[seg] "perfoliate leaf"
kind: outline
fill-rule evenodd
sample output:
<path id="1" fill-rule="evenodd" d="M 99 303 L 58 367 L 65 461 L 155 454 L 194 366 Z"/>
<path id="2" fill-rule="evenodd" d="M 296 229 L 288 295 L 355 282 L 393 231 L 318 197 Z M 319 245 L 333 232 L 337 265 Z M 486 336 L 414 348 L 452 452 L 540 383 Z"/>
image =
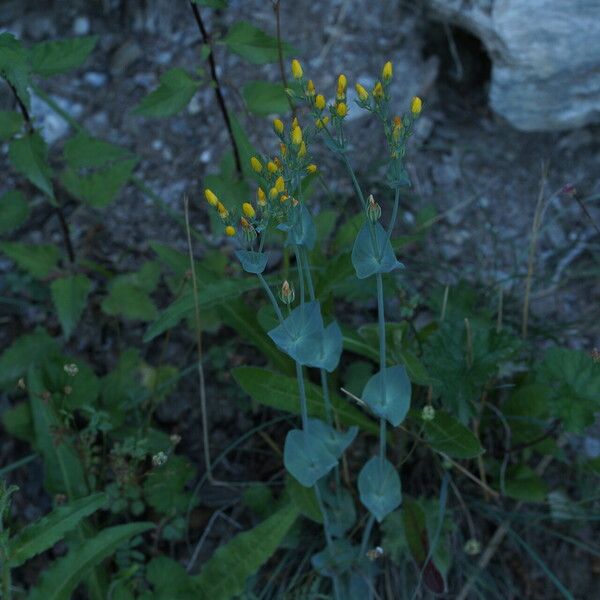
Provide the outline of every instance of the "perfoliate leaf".
<path id="1" fill-rule="evenodd" d="M 245 21 L 237 21 L 231 28 L 223 41 L 229 49 L 251 63 L 259 65 L 278 61 L 278 48 L 277 39 L 268 35 L 261 30 L 257 28 Z M 285 56 L 289 55 L 294 49 L 284 41 L 283 46 L 283 52 Z"/>
<path id="2" fill-rule="evenodd" d="M 21 130 L 24 122 L 22 115 L 18 112 L 14 111 L 4 111 L 3 109 L 0 113 L 0 140 L 8 140 Z"/>
<path id="3" fill-rule="evenodd" d="M 354 244 L 351 257 L 353 265 L 355 269 L 357 278 L 362 279 L 378 273 L 388 273 L 404 266 L 396 258 L 393 250 L 385 231 L 379 222 L 374 224 L 365 223 L 359 232 Z"/>
<path id="4" fill-rule="evenodd" d="M 105 504 L 106 498 L 105 494 L 98 493 L 72 502 L 66 505 L 57 507 L 49 514 L 22 529 L 10 539 L 8 550 L 9 565 L 14 568 L 19 566 L 32 557 L 50 548 L 63 538 L 65 534 L 75 528 L 81 520 L 99 509 Z"/>
<path id="5" fill-rule="evenodd" d="M 289 502 L 267 519 L 254 528 L 238 535 L 217 550 L 209 561 L 205 563 L 199 575 L 193 578 L 198 598 L 209 598 L 213 600 L 229 600 L 242 593 L 248 577 L 256 573 L 261 566 L 273 555 L 296 520 L 298 515 L 298 510 Z"/>
<path id="6" fill-rule="evenodd" d="M 75 275 L 54 280 L 50 287 L 53 302 L 57 311 L 57 315 L 66 338 L 69 338 L 80 318 L 86 305 L 87 297 L 89 293 L 91 285 L 90 279 L 83 275 Z"/>
<path id="7" fill-rule="evenodd" d="M 340 487 L 336 490 L 330 490 L 327 485 L 325 479 L 319 485 L 329 520 L 329 526 L 332 537 L 343 537 L 345 533 L 353 527 L 356 521 L 356 509 L 352 495 L 346 488 Z"/>
<path id="8" fill-rule="evenodd" d="M 28 271 L 34 278 L 43 279 L 46 277 L 56 268 L 60 254 L 56 246 L 49 244 L 29 244 L 18 242 L 2 242 L 0 245 L 0 251 L 4 253 L 22 269 Z"/>
<path id="9" fill-rule="evenodd" d="M 252 274 L 260 274 L 265 270 L 269 256 L 265 252 L 260 252 L 241 250 L 237 250 L 235 254 L 245 271 Z"/>
<path id="10" fill-rule="evenodd" d="M 454 458 L 473 458 L 479 455 L 483 450 L 476 436 L 465 426 L 448 414 L 442 411 L 436 410 L 434 420 L 424 422 L 424 431 L 427 442 L 436 450 Z"/>
<path id="11" fill-rule="evenodd" d="M 66 72 L 82 65 L 93 50 L 98 40 L 98 36 L 84 36 L 69 39 L 48 41 L 35 44 L 30 48 L 30 56 L 31 68 L 33 72 L 44 77 Z"/>
<path id="12" fill-rule="evenodd" d="M 52 175 L 52 171 L 47 161 L 47 147 L 45 142 L 41 136 L 37 133 L 28 133 L 28 134 L 11 142 L 9 148 L 9 157 L 12 164 L 16 171 L 23 175 L 32 183 L 43 192 L 52 199 L 54 199 L 54 192 L 51 179 Z"/>
<path id="13" fill-rule="evenodd" d="M 380 524 L 385 517 L 399 506 L 402 500 L 401 484 L 399 476 L 393 465 L 386 459 L 382 460 L 378 457 L 373 457 L 362 467 L 358 480 L 358 488 L 361 502 L 372 513 Z"/>
<path id="14" fill-rule="evenodd" d="M 38 585 L 30 593 L 27 600 L 69 600 L 76 588 L 90 572 L 94 567 L 110 556 L 123 544 L 132 537 L 139 535 L 155 527 L 153 523 L 145 523 L 141 522 L 114 526 L 105 529 L 70 550 L 67 555 L 57 560 L 45 570 Z"/>
<path id="15" fill-rule="evenodd" d="M 309 251 L 314 248 L 316 240 L 316 228 L 310 213 L 304 204 L 302 204 L 290 213 L 290 223 L 279 224 L 277 228 L 288 233 L 286 241 L 286 246 L 305 246 Z"/>
<path id="16" fill-rule="evenodd" d="M 306 430 L 312 435 L 323 441 L 328 451 L 338 459 L 346 449 L 354 440 L 358 432 L 358 426 L 350 427 L 347 432 L 341 432 L 319 419 L 314 419 L 308 418 Z"/>
<path id="17" fill-rule="evenodd" d="M 332 577 L 346 572 L 351 568 L 358 557 L 359 551 L 359 547 L 350 545 L 350 542 L 344 539 L 334 541 L 332 545 L 317 553 L 311 557 L 311 563 L 314 569 L 320 574 L 327 577 Z"/>
<path id="18" fill-rule="evenodd" d="M 323 519 L 316 496 L 314 488 L 308 488 L 302 485 L 293 477 L 288 475 L 286 478 L 285 489 L 288 497 L 302 515 L 318 523 L 322 523 Z"/>
<path id="19" fill-rule="evenodd" d="M 309 430 L 292 429 L 287 433 L 284 448 L 284 464 L 287 471 L 302 485 L 306 487 L 311 487 L 337 464 L 337 458 L 331 453 L 323 440 Z"/>
<path id="20" fill-rule="evenodd" d="M 29 207 L 27 202 L 21 192 L 14 190 L 7 192 L 0 197 L 0 234 L 12 232 L 24 223 L 27 219 L 29 215 Z"/>
<path id="21" fill-rule="evenodd" d="M 283 85 L 262 81 L 253 81 L 248 83 L 243 87 L 242 92 L 247 107 L 249 111 L 255 114 L 263 116 L 267 116 L 271 114 L 284 114 L 290 111 L 290 106 Z"/>
<path id="22" fill-rule="evenodd" d="M 193 79 L 184 69 L 178 68 L 174 68 L 165 72 L 160 78 L 160 84 L 158 88 L 145 97 L 135 109 L 136 114 L 147 117 L 165 117 L 173 115 L 183 109 L 190 101 L 199 86 L 199 82 Z"/>
<path id="23" fill-rule="evenodd" d="M 361 398 L 375 414 L 386 419 L 395 427 L 401 424 L 405 418 L 410 407 L 411 397 L 411 384 L 405 368 L 400 365 L 385 368 L 385 375 L 383 379 L 381 370 L 370 378 L 366 385 Z"/>

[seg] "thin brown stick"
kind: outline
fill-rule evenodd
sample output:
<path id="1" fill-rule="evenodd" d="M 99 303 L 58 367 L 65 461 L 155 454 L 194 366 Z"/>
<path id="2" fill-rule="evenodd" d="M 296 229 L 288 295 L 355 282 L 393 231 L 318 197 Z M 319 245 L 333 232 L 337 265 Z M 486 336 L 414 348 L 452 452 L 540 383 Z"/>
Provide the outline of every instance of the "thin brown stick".
<path id="1" fill-rule="evenodd" d="M 198 5 L 190 0 L 190 5 L 194 15 L 196 23 L 201 33 L 203 43 L 210 49 L 207 58 L 216 99 L 223 117 L 233 151 L 237 174 L 241 178 L 243 174 L 240 153 L 233 131 L 230 117 L 226 105 L 217 73 L 211 37 L 207 31 L 201 16 L 200 10 Z"/>

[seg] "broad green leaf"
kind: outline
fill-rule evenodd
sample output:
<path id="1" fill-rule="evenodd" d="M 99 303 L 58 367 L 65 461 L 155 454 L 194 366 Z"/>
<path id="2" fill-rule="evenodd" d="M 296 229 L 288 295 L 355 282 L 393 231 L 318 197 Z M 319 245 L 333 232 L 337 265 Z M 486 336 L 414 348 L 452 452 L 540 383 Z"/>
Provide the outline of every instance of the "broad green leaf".
<path id="1" fill-rule="evenodd" d="M 113 554 L 117 549 L 134 536 L 139 535 L 155 527 L 154 523 L 146 523 L 142 522 L 115 526 L 102 530 L 93 537 L 70 549 L 67 555 L 58 559 L 44 571 L 39 584 L 28 595 L 28 600 L 70 600 L 77 586 L 84 580 L 94 567 Z"/>
<path id="2" fill-rule="evenodd" d="M 211 8 L 227 8 L 227 0 L 193 0 L 191 1 L 200 6 L 203 6 Z"/>
<path id="3" fill-rule="evenodd" d="M 57 263 L 60 255 L 57 247 L 49 244 L 30 244 L 18 242 L 2 242 L 0 245 L 0 251 L 5 254 L 22 269 L 27 271 L 34 277 L 38 279 L 45 279 L 57 267 Z"/>
<path id="4" fill-rule="evenodd" d="M 249 111 L 255 114 L 263 116 L 267 116 L 271 114 L 286 114 L 291 109 L 288 100 L 284 87 L 280 84 L 272 83 L 264 81 L 253 81 L 248 83 L 243 87 L 242 92 L 247 107 Z"/>
<path id="5" fill-rule="evenodd" d="M 27 202 L 21 192 L 15 190 L 4 193 L 0 198 L 0 234 L 9 233 L 21 226 L 27 219 L 29 215 L 29 207 Z"/>
<path id="6" fill-rule="evenodd" d="M 30 72 L 30 67 L 27 53 L 19 41 L 11 34 L 6 32 L 0 34 L 0 76 L 6 79 L 15 89 L 19 98 L 28 110 L 31 108 L 30 103 L 30 97 L 28 89 L 30 84 L 29 76 Z"/>
<path id="7" fill-rule="evenodd" d="M 194 598 L 193 585 L 193 580 L 181 564 L 165 556 L 157 556 L 150 561 L 146 568 L 146 577 L 148 581 L 154 588 L 154 593 L 151 597 L 151 600 L 185 600 Z"/>
<path id="8" fill-rule="evenodd" d="M 109 163 L 120 161 L 131 157 L 131 153 L 122 147 L 88 135 L 83 133 L 78 133 L 66 142 L 64 148 L 64 154 L 68 166 L 74 169 L 85 168 L 94 168 L 101 167 Z"/>
<path id="9" fill-rule="evenodd" d="M 259 65 L 278 61 L 278 48 L 277 39 L 268 35 L 261 30 L 257 28 L 245 21 L 237 21 L 231 28 L 223 41 L 229 49 L 251 63 Z M 282 50 L 285 57 L 294 51 L 290 45 L 284 42 L 282 45 Z"/>
<path id="10" fill-rule="evenodd" d="M 295 379 L 284 375 L 277 374 L 265 369 L 256 367 L 239 367 L 233 370 L 233 377 L 242 388 L 255 402 L 294 414 L 300 414 L 300 409 L 297 383 Z M 349 400 L 342 399 L 336 395 L 332 395 L 331 401 L 334 410 L 341 424 L 348 426 L 356 425 L 365 431 L 376 434 L 379 430 L 376 423 L 351 404 Z M 326 415 L 321 388 L 309 382 L 306 382 L 307 407 L 309 416 L 324 419 Z"/>
<path id="11" fill-rule="evenodd" d="M 230 600 L 244 591 L 246 579 L 257 572 L 260 567 L 273 555 L 296 520 L 299 513 L 293 504 L 288 503 L 270 517 L 252 529 L 236 536 L 226 544 L 220 547 L 203 567 L 199 575 L 194 579 L 199 598 L 209 598 L 213 600 Z"/>
<path id="12" fill-rule="evenodd" d="M 431 445 L 433 449 L 454 458 L 463 458 L 461 459 L 473 458 L 479 455 L 483 450 L 475 435 L 467 428 L 449 414 L 436 409 L 434 420 L 424 422 L 424 431 L 427 442 Z"/>
<path id="13" fill-rule="evenodd" d="M 46 77 L 66 72 L 82 65 L 93 50 L 98 40 L 98 36 L 83 36 L 68 39 L 48 41 L 34 44 L 30 49 L 30 59 L 32 71 L 36 74 Z"/>
<path id="14" fill-rule="evenodd" d="M 47 161 L 47 147 L 45 142 L 41 136 L 37 133 L 30 133 L 18 139 L 13 140 L 9 146 L 9 158 L 15 170 L 27 178 L 33 184 L 53 200 L 54 198 L 54 193 L 52 181 L 52 171 Z"/>
<path id="15" fill-rule="evenodd" d="M 66 277 L 54 280 L 50 287 L 52 298 L 64 335 L 68 339 L 75 328 L 85 308 L 88 294 L 90 290 L 91 284 L 90 280 L 84 275 L 73 275 Z"/>
<path id="16" fill-rule="evenodd" d="M 57 507 L 49 514 L 22 529 L 10 539 L 8 551 L 9 563 L 12 568 L 18 567 L 32 557 L 49 549 L 62 539 L 64 535 L 76 527 L 81 520 L 95 512 L 105 504 L 106 498 L 105 493 L 98 493 L 72 502 L 66 505 Z"/>
<path id="17" fill-rule="evenodd" d="M 400 365 L 386 367 L 384 371 L 379 371 L 369 379 L 363 391 L 361 398 L 375 414 L 386 419 L 395 427 L 403 422 L 409 410 L 411 401 L 411 384 L 405 368 Z M 386 377 L 381 377 L 384 372 Z"/>
<path id="18" fill-rule="evenodd" d="M 147 117 L 165 117 L 173 115 L 183 109 L 190 101 L 199 86 L 199 82 L 193 79 L 184 69 L 178 68 L 172 68 L 164 73 L 160 78 L 160 83 L 159 87 L 144 98 L 134 110 L 136 114 Z"/>
<path id="19" fill-rule="evenodd" d="M 233 135 L 239 151 L 243 174 L 245 179 L 251 180 L 256 178 L 256 174 L 252 169 L 250 163 L 251 157 L 257 155 L 257 151 L 252 144 L 246 132 L 235 114 L 231 112 L 230 116 Z M 222 165 L 221 175 L 222 177 L 224 169 Z M 241 203 L 241 199 L 237 199 L 237 203 Z M 228 184 L 232 187 L 232 181 Z M 238 184 L 237 189 L 241 189 Z"/>
<path id="20" fill-rule="evenodd" d="M 102 303 L 102 310 L 105 314 L 112 315 L 118 315 L 128 319 L 134 320 L 151 321 L 157 318 L 158 312 L 154 303 L 147 292 L 129 281 L 121 279 L 116 279 L 109 285 L 109 293 Z"/>
<path id="21" fill-rule="evenodd" d="M 182 456 L 172 455 L 163 466 L 154 468 L 148 475 L 144 483 L 144 496 L 150 506 L 162 513 L 170 514 L 173 510 L 183 512 L 188 508 L 190 495 L 185 489 L 187 484 L 195 476 L 195 471 L 190 461 Z"/>
<path id="22" fill-rule="evenodd" d="M 399 506 L 402 500 L 401 485 L 399 476 L 395 468 L 388 460 L 373 456 L 361 469 L 358 479 L 358 488 L 361 502 L 371 513 L 379 523 Z"/>
<path id="23" fill-rule="evenodd" d="M 8 140 L 21 130 L 24 122 L 22 115 L 18 112 L 14 111 L 4 111 L 3 109 L 0 113 L 0 140 Z"/>
<path id="24" fill-rule="evenodd" d="M 505 491 L 507 495 L 518 500 L 533 502 L 541 502 L 545 500 L 549 490 L 546 484 L 536 472 L 525 464 L 519 464 L 509 468 L 506 475 L 505 486 Z"/>
<path id="25" fill-rule="evenodd" d="M 19 402 L 18 403 L 4 411 L 1 416 L 2 424 L 7 433 L 11 436 L 33 445 L 35 441 L 35 434 L 33 426 L 33 418 L 31 412 L 31 407 L 27 401 Z"/>
<path id="26" fill-rule="evenodd" d="M 11 386 L 16 386 L 18 379 L 26 374 L 30 366 L 36 366 L 59 351 L 56 341 L 52 338 L 43 330 L 38 330 L 36 332 L 22 336 L 15 340 L 0 356 L 0 388 Z"/>
<path id="27" fill-rule="evenodd" d="M 137 163 L 137 159 L 127 159 L 122 161 L 94 171 L 88 174 L 79 174 L 76 170 L 67 167 L 61 176 L 61 180 L 66 189 L 75 197 L 95 208 L 103 208 L 113 201 L 121 189 L 130 179 Z"/>

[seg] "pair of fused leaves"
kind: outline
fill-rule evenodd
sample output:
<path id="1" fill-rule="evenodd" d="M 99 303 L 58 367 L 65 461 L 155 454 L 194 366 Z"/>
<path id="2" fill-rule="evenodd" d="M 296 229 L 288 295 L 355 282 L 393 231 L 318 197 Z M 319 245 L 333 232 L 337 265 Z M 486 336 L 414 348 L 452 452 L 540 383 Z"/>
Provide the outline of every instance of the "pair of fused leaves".
<path id="1" fill-rule="evenodd" d="M 381 524 L 385 517 L 396 509 L 402 502 L 401 482 L 398 473 L 390 461 L 384 458 L 373 457 L 362 467 L 358 480 L 358 488 L 361 502 Z"/>
<path id="2" fill-rule="evenodd" d="M 341 331 L 335 320 L 325 328 L 319 301 L 312 301 L 296 307 L 281 324 L 268 332 L 269 336 L 281 350 L 302 365 L 325 369 L 331 373 L 337 366 L 341 355 L 343 343 Z"/>
<path id="3" fill-rule="evenodd" d="M 369 379 L 363 391 L 362 399 L 377 416 L 387 419 L 395 428 L 403 422 L 410 408 L 411 396 L 411 383 L 405 367 L 401 365 L 395 365 L 378 372 Z"/>
<path id="4" fill-rule="evenodd" d="M 372 275 L 379 274 L 388 273 L 398 269 L 404 268 L 404 265 L 397 260 L 387 234 L 380 222 L 374 223 L 364 223 L 357 236 L 352 250 L 351 259 L 358 279 L 364 279 Z"/>
<path id="5" fill-rule="evenodd" d="M 284 449 L 284 464 L 289 473 L 302 485 L 306 487 L 312 487 L 336 465 L 340 456 L 356 437 L 359 428 L 354 426 L 344 433 L 339 432 L 319 419 L 308 419 L 305 430 L 295 429 L 289 431 L 286 437 Z"/>
<path id="6" fill-rule="evenodd" d="M 287 232 L 286 246 L 297 247 L 304 247 L 310 251 L 315 247 L 317 233 L 315 225 L 310 213 L 304 204 L 301 204 L 290 212 L 290 222 L 278 224 L 277 229 Z"/>

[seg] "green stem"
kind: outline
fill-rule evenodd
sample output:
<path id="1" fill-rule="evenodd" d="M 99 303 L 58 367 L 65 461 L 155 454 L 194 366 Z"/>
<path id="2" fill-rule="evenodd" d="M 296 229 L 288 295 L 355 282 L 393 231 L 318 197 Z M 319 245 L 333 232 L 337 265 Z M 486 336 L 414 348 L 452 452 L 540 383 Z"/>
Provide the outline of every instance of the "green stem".
<path id="1" fill-rule="evenodd" d="M 366 202 L 361 188 L 359 184 L 353 169 L 346 155 L 344 153 L 344 163 L 349 174 L 350 174 L 356 193 L 360 200 L 362 205 L 363 210 L 366 210 Z"/>
<path id="2" fill-rule="evenodd" d="M 294 246 L 294 252 L 296 260 L 296 263 L 298 274 L 300 289 L 300 305 L 304 307 L 305 299 L 305 295 L 304 278 L 301 258 L 298 250 L 298 246 Z"/>
<path id="3" fill-rule="evenodd" d="M 366 526 L 364 530 L 361 544 L 360 557 L 365 557 L 369 543 L 369 541 L 374 523 L 375 519 L 374 515 L 370 515 Z"/>
<path id="4" fill-rule="evenodd" d="M 378 317 L 379 341 L 379 348 L 380 370 L 381 375 L 380 380 L 380 393 L 382 400 L 385 398 L 386 390 L 386 341 L 383 286 L 381 273 L 376 273 L 377 287 Z M 385 458 L 386 446 L 386 423 L 384 418 L 380 418 L 379 452 L 381 461 Z"/>
<path id="5" fill-rule="evenodd" d="M 388 226 L 386 238 L 386 242 L 381 249 L 382 253 L 387 244 L 391 238 L 392 233 L 396 222 L 399 204 L 400 188 L 396 186 L 395 193 L 394 204 L 391 219 Z"/>
<path id="6" fill-rule="evenodd" d="M 11 570 L 8 564 L 8 560 L 4 560 L 2 567 L 2 600 L 10 600 L 12 596 L 12 591 Z"/>
<path id="7" fill-rule="evenodd" d="M 263 274 L 257 274 L 259 280 L 266 292 L 272 304 L 276 314 L 280 323 L 283 323 L 284 319 L 282 314 L 278 303 L 272 291 L 262 275 Z"/>
<path id="8" fill-rule="evenodd" d="M 305 431 L 307 429 L 308 415 L 306 398 L 302 367 L 299 362 L 296 361 L 296 372 L 298 387 L 299 389 L 302 426 Z"/>

